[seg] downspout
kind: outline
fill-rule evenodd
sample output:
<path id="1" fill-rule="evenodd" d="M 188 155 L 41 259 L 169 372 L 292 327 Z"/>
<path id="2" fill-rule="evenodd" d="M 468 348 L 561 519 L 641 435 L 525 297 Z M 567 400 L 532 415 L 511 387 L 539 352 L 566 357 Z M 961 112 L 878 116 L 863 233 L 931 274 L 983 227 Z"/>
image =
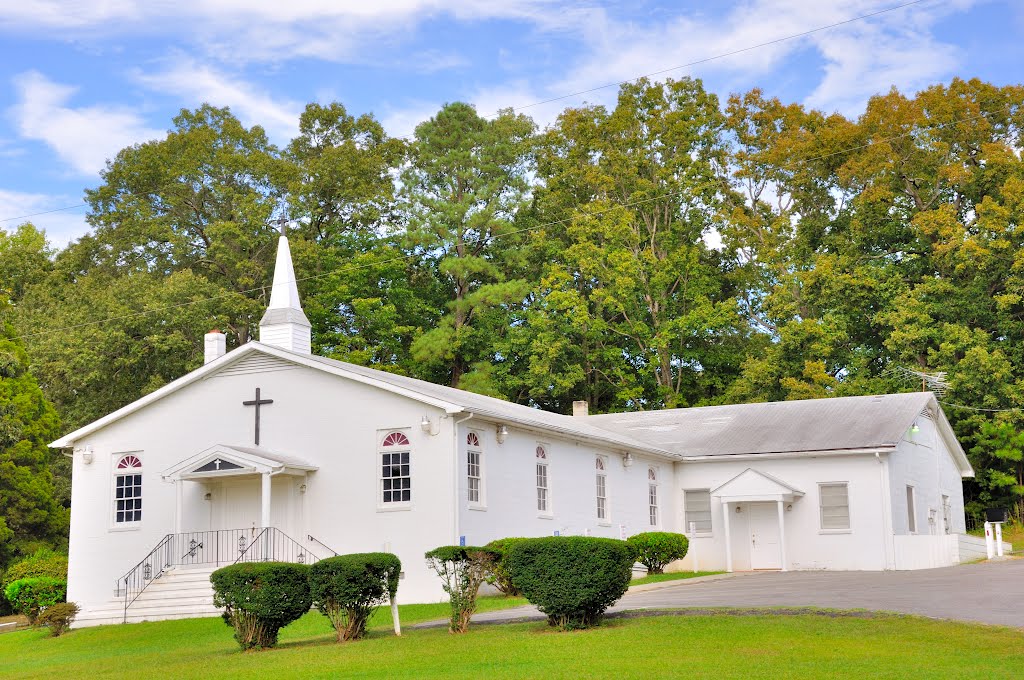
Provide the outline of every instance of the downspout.
<path id="1" fill-rule="evenodd" d="M 884 565 L 884 570 L 895 570 L 894 549 L 894 538 L 891 521 L 891 492 L 888 477 L 888 459 L 884 460 L 881 458 L 880 451 L 875 450 L 874 455 L 879 465 L 880 490 L 882 502 L 882 523 L 881 528 L 882 534 Z"/>
<path id="2" fill-rule="evenodd" d="M 452 495 L 453 501 L 453 511 L 452 520 L 453 538 L 452 545 L 458 545 L 460 540 L 459 537 L 459 497 L 458 490 L 459 468 L 458 454 L 459 448 L 459 436 L 458 425 L 466 422 L 473 418 L 475 414 L 471 413 L 461 420 L 453 420 L 453 460 L 452 471 L 453 491 Z"/>

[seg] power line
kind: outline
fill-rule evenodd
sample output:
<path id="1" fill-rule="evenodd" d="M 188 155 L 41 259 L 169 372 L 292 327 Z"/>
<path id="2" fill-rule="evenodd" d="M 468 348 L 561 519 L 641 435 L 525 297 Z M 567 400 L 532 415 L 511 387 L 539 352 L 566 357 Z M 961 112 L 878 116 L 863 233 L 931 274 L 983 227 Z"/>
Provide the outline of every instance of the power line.
<path id="1" fill-rule="evenodd" d="M 523 105 L 510 107 L 514 110 L 519 111 L 567 99 L 613 87 L 617 87 L 643 79 L 703 64 L 741 54 L 765 47 L 785 42 L 888 13 L 926 2 L 931 0 L 914 0 L 905 3 L 793 34 L 711 56 L 683 64 L 654 71 L 621 81 L 610 83 Z M 73 209 L 87 204 L 83 201 L 82 203 L 25 215 L 0 219 L 1 223 Z M 410 140 L 416 135 L 414 131 L 394 138 Z M 488 118 L 498 115 L 500 110 L 481 116 Z"/>
<path id="2" fill-rule="evenodd" d="M 265 290 L 266 285 L 253 288 L 145 310 L 123 315 L 17 336 L 17 340 L 40 336 L 55 330 L 71 330 L 149 315 L 155 313 Z M 889 142 L 916 134 L 921 130 L 914 128 L 903 133 L 873 140 L 863 144 L 809 158 L 798 159 L 789 166 L 824 159 L 858 150 L 875 144 Z M 483 242 L 539 230 L 548 227 L 567 223 L 577 218 L 575 214 L 569 217 L 515 230 L 467 241 L 467 245 L 475 245 Z M 626 203 L 613 202 L 610 207 L 586 214 L 591 217 L 601 215 L 620 208 L 629 208 L 682 195 L 686 192 L 680 191 Z M 297 283 L 318 279 L 327 276 L 361 269 L 371 266 L 370 264 L 344 266 L 314 275 L 296 279 Z M 952 120 L 930 126 L 928 129 L 935 129 L 982 118 L 988 114 L 980 113 L 976 115 Z M 375 262 L 372 267 L 411 259 L 418 256 L 417 252 L 403 255 Z M 1008 109 L 1012 104 L 1003 108 Z"/>
<path id="3" fill-rule="evenodd" d="M 981 412 L 989 412 L 993 413 L 1004 412 L 1022 412 L 1024 409 L 1015 407 L 1003 408 L 986 408 L 976 407 L 938 400 L 942 405 L 951 407 Z"/>

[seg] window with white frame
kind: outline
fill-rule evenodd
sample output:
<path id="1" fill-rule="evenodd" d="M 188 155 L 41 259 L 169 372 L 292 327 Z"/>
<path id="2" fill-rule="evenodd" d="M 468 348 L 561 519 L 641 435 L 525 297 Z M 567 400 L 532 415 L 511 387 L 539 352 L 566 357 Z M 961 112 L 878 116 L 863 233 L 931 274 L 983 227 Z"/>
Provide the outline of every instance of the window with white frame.
<path id="1" fill-rule="evenodd" d="M 684 490 L 683 494 L 685 531 L 690 532 L 692 525 L 694 533 L 710 533 L 712 529 L 712 521 L 709 489 L 698 489 L 696 490 Z"/>
<path id="2" fill-rule="evenodd" d="M 848 484 L 844 482 L 819 483 L 820 515 L 820 528 L 825 531 L 833 530 L 837 531 L 850 529 L 850 521 L 848 491 Z"/>
<path id="3" fill-rule="evenodd" d="M 651 526 L 658 526 L 659 522 L 658 476 L 658 471 L 653 467 L 648 468 L 648 490 L 649 512 L 649 522 Z"/>
<path id="4" fill-rule="evenodd" d="M 536 475 L 537 509 L 540 514 L 550 514 L 551 510 L 548 468 L 548 457 L 546 449 L 543 445 L 538 445 L 535 450 L 536 463 L 535 467 Z"/>
<path id="5" fill-rule="evenodd" d="M 596 501 L 597 519 L 601 521 L 608 521 L 607 488 L 606 465 L 605 460 L 599 456 L 595 460 L 596 470 Z"/>
<path id="6" fill-rule="evenodd" d="M 917 533 L 916 510 L 914 486 L 906 485 L 906 496 L 908 519 L 908 533 Z"/>
<path id="7" fill-rule="evenodd" d="M 380 486 L 381 494 L 380 499 L 383 504 L 407 503 L 411 501 L 411 470 L 410 463 L 411 445 L 407 436 L 401 432 L 394 431 L 386 434 L 381 442 L 380 452 L 381 470 Z"/>
<path id="8" fill-rule="evenodd" d="M 115 487 L 114 518 L 115 524 L 122 525 L 141 522 L 142 516 L 142 463 L 139 457 L 133 454 L 121 456 L 115 467 Z"/>
<path id="9" fill-rule="evenodd" d="M 952 534 L 952 512 L 950 498 L 948 495 L 942 495 L 942 504 L 943 520 L 944 534 Z"/>
<path id="10" fill-rule="evenodd" d="M 470 431 L 467 435 L 467 499 L 470 504 L 478 506 L 483 504 L 482 471 L 482 447 L 478 433 Z"/>

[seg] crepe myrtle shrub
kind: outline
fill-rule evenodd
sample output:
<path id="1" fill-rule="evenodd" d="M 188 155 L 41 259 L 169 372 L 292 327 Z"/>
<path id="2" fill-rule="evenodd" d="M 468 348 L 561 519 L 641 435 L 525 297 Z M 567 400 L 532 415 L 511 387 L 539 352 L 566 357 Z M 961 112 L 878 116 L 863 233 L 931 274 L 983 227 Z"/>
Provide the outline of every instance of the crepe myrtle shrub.
<path id="1" fill-rule="evenodd" d="M 336 632 L 338 642 L 364 637 L 366 630 L 366 623 L 378 606 L 393 598 L 397 591 L 401 567 L 400 559 L 392 553 L 364 553 L 338 556 L 319 561 L 309 568 L 310 593 L 313 605 L 329 619 Z"/>
<path id="2" fill-rule="evenodd" d="M 589 627 L 599 624 L 606 609 L 619 599 L 627 590 L 632 575 L 633 553 L 625 541 L 607 538 L 575 536 L 521 539 L 508 547 L 505 554 L 505 563 L 515 585 L 525 597 L 547 615 L 549 624 L 564 630 Z"/>
<path id="3" fill-rule="evenodd" d="M 463 633 L 468 630 L 470 619 L 476 609 L 476 598 L 480 586 L 488 577 L 501 555 L 497 550 L 485 547 L 461 546 L 442 546 L 425 553 L 427 564 L 443 581 L 443 588 L 450 598 L 451 610 L 449 630 L 452 633 Z"/>
<path id="4" fill-rule="evenodd" d="M 670 562 L 684 558 L 688 551 L 688 538 L 683 534 L 667 532 L 643 532 L 630 537 L 625 541 L 632 549 L 635 561 L 641 563 L 646 567 L 649 574 L 662 574 L 665 567 Z"/>
<path id="5" fill-rule="evenodd" d="M 41 612 L 37 618 L 37 623 L 49 628 L 51 636 L 56 637 L 61 635 L 69 629 L 80 610 L 77 604 L 72 602 L 62 602 L 48 606 Z"/>
<path id="6" fill-rule="evenodd" d="M 518 596 L 520 593 L 513 583 L 506 567 L 504 554 L 507 548 L 515 542 L 523 539 L 515 537 L 509 537 L 507 538 L 497 539 L 488 543 L 485 547 L 498 551 L 501 555 L 492 568 L 491 572 L 486 579 L 488 583 L 492 585 L 505 595 L 510 596 Z"/>
<path id="7" fill-rule="evenodd" d="M 214 592 L 214 606 L 225 608 L 221 618 L 235 630 L 234 637 L 243 650 L 275 647 L 280 629 L 304 615 L 311 608 L 311 600 L 307 565 L 277 562 L 259 562 L 234 564 L 214 571 L 210 577 Z"/>
<path id="8" fill-rule="evenodd" d="M 27 617 L 30 624 L 36 625 L 39 613 L 45 608 L 64 601 L 66 596 L 66 580 L 45 576 L 18 579 L 8 584 L 5 589 L 4 594 L 14 611 Z"/>

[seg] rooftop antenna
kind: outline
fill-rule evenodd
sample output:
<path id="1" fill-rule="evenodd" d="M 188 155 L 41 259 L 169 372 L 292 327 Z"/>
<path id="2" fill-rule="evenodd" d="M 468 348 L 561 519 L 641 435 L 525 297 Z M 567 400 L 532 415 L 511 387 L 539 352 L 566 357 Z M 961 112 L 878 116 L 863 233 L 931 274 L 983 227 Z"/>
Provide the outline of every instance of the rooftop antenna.
<path id="1" fill-rule="evenodd" d="M 890 366 L 885 372 L 907 380 L 912 380 L 921 384 L 921 391 L 930 391 L 941 397 L 945 395 L 949 388 L 949 384 L 947 380 L 947 373 L 943 371 L 932 373 L 925 372 L 912 369 L 902 366 Z"/>

